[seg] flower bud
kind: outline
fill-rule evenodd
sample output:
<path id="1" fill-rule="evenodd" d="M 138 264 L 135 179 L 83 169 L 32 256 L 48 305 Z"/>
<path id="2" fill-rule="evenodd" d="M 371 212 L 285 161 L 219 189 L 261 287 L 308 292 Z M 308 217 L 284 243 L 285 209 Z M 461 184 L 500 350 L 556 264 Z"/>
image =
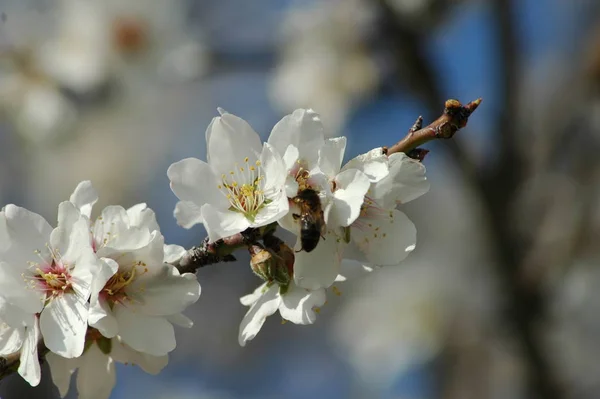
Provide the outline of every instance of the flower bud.
<path id="1" fill-rule="evenodd" d="M 284 259 L 268 249 L 265 248 L 261 245 L 255 244 L 248 248 L 251 255 L 250 265 L 253 271 L 259 277 L 268 282 L 275 282 L 281 285 L 288 285 L 291 278 L 288 268 Z"/>

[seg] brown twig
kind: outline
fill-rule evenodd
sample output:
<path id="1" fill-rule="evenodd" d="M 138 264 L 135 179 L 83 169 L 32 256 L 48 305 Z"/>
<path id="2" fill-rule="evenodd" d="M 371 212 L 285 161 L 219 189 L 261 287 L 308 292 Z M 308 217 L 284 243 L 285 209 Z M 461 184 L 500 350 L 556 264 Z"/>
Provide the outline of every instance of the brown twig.
<path id="1" fill-rule="evenodd" d="M 433 140 L 440 139 L 451 139 L 457 131 L 467 125 L 469 117 L 481 103 L 481 98 L 471 102 L 464 106 L 459 101 L 451 99 L 446 101 L 443 114 L 433 122 L 423 128 L 419 128 L 422 124 L 421 116 L 403 139 L 389 148 L 384 147 L 384 152 L 388 155 L 400 152 L 408 153 L 416 149 L 421 145 Z"/>

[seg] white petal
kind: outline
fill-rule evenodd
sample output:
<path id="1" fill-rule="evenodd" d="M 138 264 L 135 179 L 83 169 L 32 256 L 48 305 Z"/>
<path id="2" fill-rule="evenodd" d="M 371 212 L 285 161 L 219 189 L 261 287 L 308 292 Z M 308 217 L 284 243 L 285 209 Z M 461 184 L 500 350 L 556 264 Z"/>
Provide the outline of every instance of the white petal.
<path id="1" fill-rule="evenodd" d="M 109 258 L 101 258 L 98 266 L 98 270 L 95 275 L 92 286 L 92 294 L 91 303 L 94 303 L 97 299 L 98 294 L 104 287 L 110 278 L 117 272 L 119 267 L 118 263 L 114 260 Z"/>
<path id="2" fill-rule="evenodd" d="M 82 253 L 87 252 L 93 253 L 88 220 L 77 212 L 78 216 L 77 220 L 71 226 L 59 225 L 52 233 L 50 239 L 50 243 L 55 252 L 60 254 L 61 261 L 68 265 L 75 265 Z M 71 208 L 71 213 L 76 208 L 69 202 L 65 202 L 60 205 L 66 205 L 61 208 Z"/>
<path id="3" fill-rule="evenodd" d="M 430 185 L 425 175 L 426 170 L 423 164 L 406 156 L 404 153 L 394 153 L 389 158 L 389 175 L 373 186 L 371 189 L 370 197 L 376 200 L 379 205 L 385 209 L 389 209 L 393 208 L 400 203 L 406 203 L 419 197 L 429 191 Z"/>
<path id="4" fill-rule="evenodd" d="M 132 300 L 131 308 L 150 316 L 165 316 L 179 313 L 198 300 L 200 295 L 201 289 L 195 274 L 189 273 L 180 274 L 176 268 L 168 264 L 164 264 L 159 272 L 150 279 L 140 279 L 132 284 L 128 294 Z"/>
<path id="5" fill-rule="evenodd" d="M 290 144 L 298 149 L 298 156 L 310 165 L 316 164 L 318 157 L 318 150 L 323 146 L 324 140 L 323 126 L 320 119 L 319 115 L 312 110 L 308 109 L 297 109 L 293 113 L 282 118 L 274 127 L 267 142 L 274 147 L 279 153 L 284 154 Z"/>
<path id="6" fill-rule="evenodd" d="M 357 169 L 365 173 L 372 183 L 376 183 L 388 175 L 389 171 L 388 158 L 383 152 L 383 148 L 379 147 L 372 150 L 364 154 L 359 155 L 348 162 L 343 166 L 342 170 L 353 169 Z"/>
<path id="7" fill-rule="evenodd" d="M 144 315 L 138 312 L 134 312 L 128 309 L 124 306 L 116 306 L 114 309 L 119 326 L 119 334 L 124 342 L 134 350 L 146 353 L 155 356 L 163 356 L 175 349 L 176 345 L 173 325 L 165 319 L 161 317 L 153 317 Z"/>
<path id="8" fill-rule="evenodd" d="M 294 271 L 294 278 L 297 285 L 304 288 L 312 290 L 329 287 L 335 280 L 339 272 L 341 260 L 341 253 L 344 242 L 334 234 L 328 231 L 324 239 L 322 238 L 315 249 L 308 253 L 304 251 L 297 252 L 295 256 Z M 299 249 L 301 244 L 299 239 L 295 247 Z"/>
<path id="9" fill-rule="evenodd" d="M 58 220 L 58 227 L 62 227 L 67 233 L 67 239 L 72 229 L 74 224 L 80 219 L 82 214 L 75 204 L 69 201 L 65 201 L 59 204 L 57 222 Z M 59 248 L 59 250 L 65 251 L 66 247 L 64 248 Z"/>
<path id="10" fill-rule="evenodd" d="M 346 146 L 346 137 L 341 137 L 331 138 L 326 140 L 323 146 L 319 151 L 319 160 L 318 164 L 321 171 L 327 176 L 332 177 L 336 175 L 340 170 Z"/>
<path id="11" fill-rule="evenodd" d="M 264 283 L 256 289 L 250 294 L 244 296 L 240 298 L 240 301 L 242 305 L 246 306 L 250 306 L 252 305 L 263 295 L 263 291 L 266 291 L 266 287 L 267 283 Z"/>
<path id="12" fill-rule="evenodd" d="M 37 322 L 30 327 L 27 327 L 23 344 L 20 355 L 20 363 L 18 369 L 18 373 L 32 386 L 36 386 L 39 384 L 41 376 L 41 371 L 38 356 L 38 344 L 40 337 L 40 331 Z"/>
<path id="13" fill-rule="evenodd" d="M 291 144 L 290 144 L 285 151 L 282 156 L 283 161 L 285 165 L 286 170 L 289 171 L 297 165 L 297 162 L 299 158 L 299 151 L 297 147 Z"/>
<path id="14" fill-rule="evenodd" d="M 277 221 L 287 214 L 289 210 L 289 202 L 287 197 L 283 191 L 276 196 L 272 198 L 272 202 L 261 208 L 255 217 L 254 221 L 250 223 L 250 227 L 259 227 L 264 226 Z"/>
<path id="15" fill-rule="evenodd" d="M 164 255 L 164 238 L 158 231 L 154 231 L 151 235 L 150 240 L 145 246 L 132 251 L 126 251 L 115 254 L 114 258 L 118 260 L 120 271 L 129 271 L 137 264 L 146 264 L 142 273 L 136 274 L 136 279 L 134 281 L 151 279 L 162 270 Z"/>
<path id="16" fill-rule="evenodd" d="M 285 192 L 287 197 L 292 198 L 296 196 L 298 192 L 299 186 L 298 182 L 295 178 L 291 176 L 287 176 L 286 179 L 285 188 Z"/>
<path id="17" fill-rule="evenodd" d="M 92 185 L 91 181 L 81 181 L 75 189 L 75 190 L 70 197 L 69 201 L 73 203 L 80 211 L 81 213 L 89 218 L 91 214 L 92 207 L 98 200 L 98 196 L 97 192 Z"/>
<path id="18" fill-rule="evenodd" d="M 25 337 L 26 327 L 22 326 L 16 327 L 9 326 L 8 324 L 4 323 L 0 319 L 0 356 L 5 356 L 16 352 L 20 350 L 23 344 Z"/>
<path id="19" fill-rule="evenodd" d="M 85 336 L 87 328 L 88 310 L 88 304 L 82 299 L 76 295 L 72 294 L 65 294 L 50 301 L 43 310 L 40 317 L 40 326 L 46 346 L 53 352 L 61 356 L 68 358 L 79 357 L 82 353 L 84 348 Z"/>
<path id="20" fill-rule="evenodd" d="M 207 163 L 195 158 L 187 158 L 171 165 L 168 169 L 167 174 L 170 180 L 170 187 L 180 200 L 191 202 L 199 207 L 207 203 L 223 208 L 228 207 L 228 202 L 217 186 L 221 185 L 220 175 L 216 174 L 214 169 Z M 229 170 L 233 169 L 233 164 L 229 166 Z"/>
<path id="21" fill-rule="evenodd" d="M 173 244 L 169 244 L 171 245 L 165 245 L 164 248 L 164 262 L 171 263 L 177 261 L 183 257 L 187 251 L 186 249 L 181 246 Z"/>
<path id="22" fill-rule="evenodd" d="M 46 261 L 50 260 L 51 256 L 47 247 L 52 229 L 46 220 L 36 213 L 31 212 L 24 208 L 10 204 L 5 207 L 3 212 L 0 212 L 0 230 L 4 230 L 2 242 L 0 242 L 0 256 L 2 260 L 10 263 L 12 267 L 23 269 L 27 268 L 29 261 L 40 262 L 40 258 Z M 39 251 L 39 256 L 34 253 L 35 250 Z"/>
<path id="23" fill-rule="evenodd" d="M 313 309 L 324 305 L 326 298 L 325 289 L 320 289 L 313 291 L 304 289 L 296 286 L 292 283 L 289 287 L 287 292 L 282 297 L 281 305 L 279 307 L 281 317 L 296 324 L 313 324 L 316 319 L 316 314 Z"/>
<path id="24" fill-rule="evenodd" d="M 345 281 L 348 279 L 353 279 L 363 277 L 374 271 L 374 267 L 366 265 L 360 262 L 349 259 L 343 259 L 341 264 L 340 273 L 335 281 Z"/>
<path id="25" fill-rule="evenodd" d="M 71 279 L 73 286 L 73 288 L 79 297 L 86 301 L 88 300 L 92 291 L 92 286 L 96 273 L 101 272 L 103 267 L 101 261 L 92 250 L 87 251 L 83 251 L 75 261 L 75 266 L 71 271 Z"/>
<path id="26" fill-rule="evenodd" d="M 218 175 L 227 174 L 234 169 L 236 163 L 240 166 L 244 164 L 244 158 L 249 157 L 254 162 L 262 150 L 262 144 L 259 136 L 246 121 L 230 113 L 226 113 L 221 116 L 213 119 L 206 132 L 207 146 L 208 153 L 207 158 L 208 162 Z"/>
<path id="27" fill-rule="evenodd" d="M 286 167 L 280 154 L 272 146 L 267 143 L 264 143 L 263 151 L 262 151 L 260 159 L 261 165 L 265 178 L 265 182 L 264 191 L 269 192 L 273 191 L 275 192 L 279 192 L 283 190 L 287 175 L 286 171 Z"/>
<path id="28" fill-rule="evenodd" d="M 355 169 L 349 169 L 338 174 L 335 179 L 336 189 L 332 197 L 324 210 L 324 214 L 326 223 L 329 228 L 335 228 L 341 226 L 348 226 L 357 219 L 364 201 L 364 197 L 370 186 L 369 178 L 363 173 Z"/>
<path id="29" fill-rule="evenodd" d="M 0 297 L 0 323 L 4 322 L 5 323 L 12 327 L 19 328 L 21 327 L 32 326 L 36 319 L 34 316 L 34 312 L 30 312 L 24 311 L 21 307 L 14 305 L 10 303 L 4 298 Z"/>
<path id="30" fill-rule="evenodd" d="M 168 363 L 168 355 L 160 356 L 154 356 L 139 352 L 134 350 L 124 343 L 119 341 L 118 339 L 112 339 L 112 348 L 111 355 L 116 362 L 132 364 L 136 364 L 146 372 L 155 375 L 159 373 Z"/>
<path id="31" fill-rule="evenodd" d="M 71 377 L 78 366 L 79 359 L 66 359 L 51 352 L 46 355 L 46 361 L 48 362 L 51 373 L 53 383 L 58 389 L 61 397 L 65 397 L 69 390 Z"/>
<path id="32" fill-rule="evenodd" d="M 351 237 L 352 241 L 364 254 L 369 264 L 382 266 L 389 265 L 397 265 L 408 256 L 409 253 L 413 251 L 416 245 L 416 228 L 406 215 L 398 210 L 394 209 L 376 218 L 360 218 L 357 227 L 352 227 L 351 232 Z"/>
<path id="33" fill-rule="evenodd" d="M 20 308 L 29 313 L 39 313 L 43 307 L 45 296 L 41 291 L 30 289 L 26 284 L 23 279 L 22 271 L 5 262 L 0 262 L 0 291 L 6 300 L 10 303 Z"/>
<path id="34" fill-rule="evenodd" d="M 116 376 L 114 362 L 111 358 L 102 352 L 96 344 L 92 344 L 81 359 L 76 381 L 77 389 L 80 399 L 108 399 L 116 382 Z"/>
<path id="35" fill-rule="evenodd" d="M 93 234 L 96 245 L 96 251 L 99 257 L 109 257 L 112 250 L 123 251 L 131 251 L 146 246 L 152 237 L 152 232 L 147 229 L 140 228 L 130 225 L 129 217 L 127 212 L 122 206 L 108 206 L 102 210 L 101 216 L 94 222 L 93 230 Z"/>
<path id="36" fill-rule="evenodd" d="M 97 329 L 104 337 L 111 338 L 117 335 L 119 331 L 119 327 L 116 319 L 107 301 L 101 299 L 90 305 L 88 321 L 89 325 Z"/>
<path id="37" fill-rule="evenodd" d="M 279 293 L 279 287 L 276 283 L 266 291 L 261 296 L 250 308 L 244 317 L 240 325 L 238 340 L 241 346 L 245 346 L 246 342 L 252 340 L 257 335 L 264 323 L 267 317 L 276 312 L 279 307 L 281 300 Z"/>
<path id="38" fill-rule="evenodd" d="M 226 210 L 227 211 L 222 211 L 206 203 L 202 208 L 201 212 L 204 220 L 204 224 L 211 242 L 239 233 L 250 227 L 250 221 L 242 214 L 238 212 Z"/>
<path id="39" fill-rule="evenodd" d="M 203 223 L 203 220 L 200 207 L 191 202 L 187 201 L 179 201 L 176 205 L 174 212 L 174 216 L 177 220 L 177 224 L 184 228 L 188 229 L 199 223 Z"/>
<path id="40" fill-rule="evenodd" d="M 157 230 L 161 230 L 157 222 L 155 214 L 153 210 L 147 207 L 147 204 L 141 203 L 133 206 L 127 209 L 127 213 L 129 221 L 130 226 L 134 226 L 142 229 L 146 229 L 150 232 Z"/>
<path id="41" fill-rule="evenodd" d="M 189 328 L 193 327 L 193 322 L 190 318 L 180 313 L 178 314 L 177 314 L 166 316 L 166 319 L 171 323 L 177 326 L 185 328 Z"/>

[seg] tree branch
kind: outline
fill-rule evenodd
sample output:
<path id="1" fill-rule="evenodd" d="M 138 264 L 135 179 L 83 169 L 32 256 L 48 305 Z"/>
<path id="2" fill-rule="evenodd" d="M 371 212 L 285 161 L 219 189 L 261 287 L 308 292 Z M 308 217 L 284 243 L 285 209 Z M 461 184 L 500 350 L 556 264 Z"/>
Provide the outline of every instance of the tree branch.
<path id="1" fill-rule="evenodd" d="M 405 137 L 397 143 L 389 148 L 384 147 L 384 152 L 388 155 L 399 152 L 409 153 L 414 150 L 419 146 L 436 139 L 451 139 L 457 131 L 466 126 L 470 115 L 476 110 L 482 100 L 481 98 L 471 102 L 464 106 L 459 101 L 451 99 L 446 101 L 444 110 L 441 116 L 424 128 L 421 128 L 422 122 L 422 117 L 419 117 L 416 122 Z"/>

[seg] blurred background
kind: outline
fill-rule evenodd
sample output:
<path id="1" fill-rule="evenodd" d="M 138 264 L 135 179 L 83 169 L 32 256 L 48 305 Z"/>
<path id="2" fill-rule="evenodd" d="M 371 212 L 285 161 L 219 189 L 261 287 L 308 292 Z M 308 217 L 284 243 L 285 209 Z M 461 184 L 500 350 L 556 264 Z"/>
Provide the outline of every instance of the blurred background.
<path id="1" fill-rule="evenodd" d="M 151 377 L 135 367 L 118 364 L 113 398 L 180 399 L 337 398 L 431 399 L 600 398 L 600 217 L 600 2 L 593 0 L 225 0 L 0 0 L 0 204 L 16 203 L 55 221 L 58 202 L 66 200 L 78 182 L 90 178 L 100 193 L 100 205 L 146 203 L 155 210 L 167 242 L 192 247 L 205 237 L 202 227 L 186 230 L 177 226 L 172 214 L 176 202 L 165 173 L 170 164 L 190 155 L 205 159 L 204 131 L 219 106 L 248 120 L 265 140 L 277 120 L 297 107 L 311 107 L 321 114 L 329 136 L 346 135 L 349 139 L 346 158 L 401 139 L 419 114 L 429 122 L 438 116 L 447 97 L 466 102 L 481 96 L 485 100 L 455 140 L 427 144 L 431 152 L 425 160 L 432 189 L 422 198 L 401 208 L 417 225 L 419 245 L 405 263 L 339 286 L 341 296 L 331 294 L 314 326 L 281 325 L 277 315 L 268 319 L 260 334 L 244 349 L 237 345 L 238 326 L 246 310 L 238 300 L 259 285 L 243 254 L 239 263 L 215 265 L 197 272 L 203 289 L 201 300 L 187 311 L 196 326 L 177 330 L 178 346 L 161 374 Z M 45 367 L 41 385 L 33 390 L 16 375 L 0 383 L 0 398 L 58 398 Z M 73 383 L 69 397 L 77 397 Z"/>

